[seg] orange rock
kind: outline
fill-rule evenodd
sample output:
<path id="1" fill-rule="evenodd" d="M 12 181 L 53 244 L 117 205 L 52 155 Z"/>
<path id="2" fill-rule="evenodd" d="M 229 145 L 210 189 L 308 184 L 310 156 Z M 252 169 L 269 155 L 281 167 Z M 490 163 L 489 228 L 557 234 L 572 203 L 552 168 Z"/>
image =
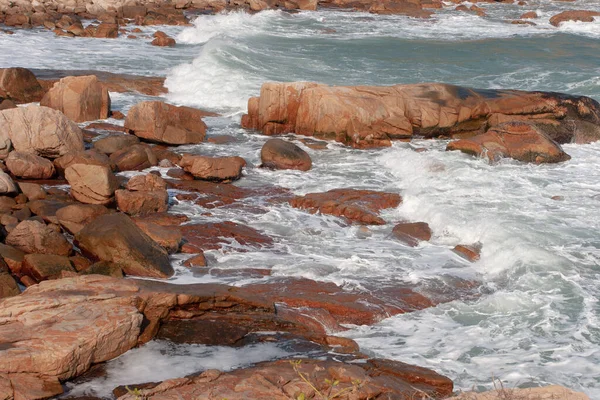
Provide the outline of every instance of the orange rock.
<path id="1" fill-rule="evenodd" d="M 528 12 L 527 12 L 523 14 L 522 14 L 520 18 L 523 19 L 534 19 L 538 18 L 538 16 L 536 12 L 532 11 Z"/>
<path id="2" fill-rule="evenodd" d="M 554 26 L 558 27 L 562 22 L 569 21 L 589 22 L 593 22 L 595 17 L 600 16 L 600 12 L 596 11 L 578 10 L 572 10 L 570 11 L 564 11 L 550 18 L 550 23 Z"/>
<path id="3" fill-rule="evenodd" d="M 246 165 L 246 161 L 240 157 L 212 157 L 184 154 L 179 163 L 184 170 L 192 174 L 195 178 L 209 181 L 224 182 L 228 182 L 240 179 L 242 174 L 242 168 Z"/>
<path id="4" fill-rule="evenodd" d="M 33 154 L 25 152 L 12 151 L 6 159 L 6 165 L 9 170 L 14 176 L 25 179 L 50 179 L 55 173 L 55 169 L 53 164 L 51 161 Z"/>
<path id="5" fill-rule="evenodd" d="M 26 103 L 40 101 L 44 95 L 44 90 L 32 72 L 24 68 L 5 68 L 0 70 L 0 93 L 4 93 L 3 97 L 10 99 L 18 103 Z"/>
<path id="6" fill-rule="evenodd" d="M 477 243 L 472 245 L 458 245 L 454 247 L 453 251 L 462 257 L 472 262 L 476 261 L 480 259 L 481 244 Z"/>
<path id="7" fill-rule="evenodd" d="M 303 150 L 301 148 L 290 142 L 279 139 L 269 139 L 263 146 L 261 150 L 261 155 L 262 167 L 277 169 L 292 169 L 306 171 L 312 167 L 312 161 L 309 155 Z"/>
<path id="8" fill-rule="evenodd" d="M 26 253 L 51 254 L 68 256 L 72 251 L 72 246 L 63 235 L 57 232 L 50 227 L 38 221 L 32 220 L 27 220 L 19 223 L 9 234 L 6 239 L 6 244 L 14 247 Z"/>
<path id="9" fill-rule="evenodd" d="M 183 237 L 187 244 L 190 248 L 190 252 L 199 253 L 198 249 L 203 251 L 216 249 L 220 249 L 234 241 L 243 246 L 249 246 L 259 248 L 265 246 L 273 245 L 273 239 L 250 227 L 229 221 L 224 222 L 197 224 L 185 224 L 180 227 Z"/>
<path id="10" fill-rule="evenodd" d="M 207 266 L 206 259 L 204 253 L 202 252 L 192 257 L 185 261 L 183 265 L 190 268 L 200 267 L 204 267 Z"/>
<path id="11" fill-rule="evenodd" d="M 118 186 L 116 178 L 109 167 L 99 165 L 73 164 L 65 170 L 65 176 L 71 187 L 71 195 L 77 200 L 86 204 L 94 204 L 105 205 L 111 203 L 115 192 Z"/>
<path id="12" fill-rule="evenodd" d="M 416 247 L 419 243 L 419 241 L 427 241 L 431 239 L 432 233 L 430 228 L 428 224 L 423 222 L 418 222 L 414 223 L 402 223 L 398 224 L 393 228 L 392 233 L 394 237 L 412 247 Z"/>

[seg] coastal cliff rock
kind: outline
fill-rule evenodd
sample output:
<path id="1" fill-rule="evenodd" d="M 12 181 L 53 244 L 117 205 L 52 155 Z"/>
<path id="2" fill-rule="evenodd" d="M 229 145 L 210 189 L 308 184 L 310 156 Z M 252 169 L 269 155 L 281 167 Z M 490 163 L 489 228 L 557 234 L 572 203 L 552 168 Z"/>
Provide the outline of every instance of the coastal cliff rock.
<path id="1" fill-rule="evenodd" d="M 41 101 L 40 105 L 52 108 L 60 111 L 73 121 L 77 122 L 81 122 L 108 118 L 110 114 L 110 99 L 108 91 L 98 80 L 96 76 L 72 76 L 63 78 L 58 82 L 49 90 Z"/>
<path id="2" fill-rule="evenodd" d="M 587 143 L 600 139 L 600 104 L 590 98 L 546 92 L 528 92 L 513 90 L 479 90 L 444 84 L 420 84 L 379 87 L 370 86 L 336 87 L 313 83 L 299 82 L 295 83 L 264 83 L 261 89 L 260 97 L 248 99 L 248 114 L 242 117 L 242 127 L 260 131 L 268 136 L 291 132 L 302 135 L 334 140 L 356 148 L 368 148 L 376 146 L 389 146 L 391 140 L 418 137 L 468 137 L 484 133 L 491 127 L 510 121 L 530 122 L 557 143 Z"/>

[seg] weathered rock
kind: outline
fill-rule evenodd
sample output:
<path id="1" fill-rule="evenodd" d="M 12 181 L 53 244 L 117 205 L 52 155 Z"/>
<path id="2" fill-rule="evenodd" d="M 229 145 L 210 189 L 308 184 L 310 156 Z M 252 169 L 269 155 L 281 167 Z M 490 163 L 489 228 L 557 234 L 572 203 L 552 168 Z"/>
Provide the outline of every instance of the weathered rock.
<path id="1" fill-rule="evenodd" d="M 108 118 L 110 114 L 110 99 L 108 91 L 98 80 L 96 76 L 91 75 L 89 76 L 72 76 L 63 78 L 58 82 L 49 90 L 41 101 L 40 105 L 52 108 L 60 111 L 73 121 L 80 122 Z"/>
<path id="2" fill-rule="evenodd" d="M 44 95 L 44 90 L 32 72 L 24 68 L 5 68 L 0 70 L 0 93 L 5 93 L 5 97 L 13 100 L 18 103 L 27 103 L 40 101 Z"/>
<path id="3" fill-rule="evenodd" d="M 523 14 L 522 14 L 520 18 L 523 19 L 534 19 L 538 18 L 538 16 L 536 12 L 532 11 L 528 12 L 527 12 Z"/>
<path id="4" fill-rule="evenodd" d="M 25 253 L 18 249 L 11 246 L 0 243 L 0 255 L 14 276 L 21 277 L 21 271 Z"/>
<path id="5" fill-rule="evenodd" d="M 182 157 L 182 155 L 178 153 L 174 152 L 170 150 L 166 147 L 162 145 L 155 145 L 151 148 L 157 159 L 157 160 L 162 161 L 166 160 L 173 164 L 168 167 L 172 167 L 176 164 L 178 164 Z"/>
<path id="6" fill-rule="evenodd" d="M 114 23 L 103 22 L 97 26 L 94 30 L 93 36 L 97 38 L 118 38 L 118 32 L 119 28 L 118 24 Z"/>
<path id="7" fill-rule="evenodd" d="M 76 164 L 80 164 L 102 166 L 109 168 L 111 171 L 115 171 L 118 167 L 104 154 L 93 149 L 82 151 L 70 152 L 65 155 L 54 160 L 54 164 L 55 168 L 59 174 L 64 175 L 67 168 L 72 165 Z"/>
<path id="8" fill-rule="evenodd" d="M 101 261 L 93 264 L 83 271 L 82 270 L 81 275 L 94 275 L 92 274 L 108 276 L 115 278 L 123 278 L 123 272 L 121 266 L 117 265 L 117 264 L 105 261 Z"/>
<path id="9" fill-rule="evenodd" d="M 568 21 L 593 22 L 595 18 L 600 16 L 600 12 L 596 11 L 578 10 L 571 10 L 569 11 L 564 11 L 550 18 L 550 24 L 557 27 L 563 22 Z"/>
<path id="10" fill-rule="evenodd" d="M 120 210 L 130 215 L 144 215 L 159 212 L 167 211 L 168 207 L 168 194 L 166 190 L 146 190 L 142 191 L 116 190 L 115 195 L 116 202 L 119 209 Z"/>
<path id="11" fill-rule="evenodd" d="M 125 132 L 125 128 L 122 126 L 105 122 L 93 122 L 85 126 L 85 129 L 88 130 L 102 131 L 115 132 L 121 133 Z M 111 111 L 110 116 L 112 118 L 119 119 L 123 119 L 119 117 L 123 114 L 119 111 Z"/>
<path id="12" fill-rule="evenodd" d="M 33 200 L 28 203 L 27 204 L 32 214 L 36 215 L 42 218 L 45 222 L 54 224 L 58 224 L 58 220 L 56 216 L 56 212 L 60 209 L 68 205 L 69 203 L 62 200 L 42 199 L 40 200 Z"/>
<path id="13" fill-rule="evenodd" d="M 148 174 L 144 175 L 137 175 L 131 178 L 127 183 L 126 188 L 131 191 L 154 191 L 156 190 L 161 191 L 166 190 L 167 186 L 166 181 L 159 176 L 153 174 Z"/>
<path id="14" fill-rule="evenodd" d="M 469 261 L 474 262 L 480 259 L 481 245 L 480 243 L 469 245 L 458 245 L 454 247 L 453 251 L 460 256 L 468 260 Z"/>
<path id="15" fill-rule="evenodd" d="M 170 277 L 174 272 L 169 260 L 167 252 L 137 227 L 131 219 L 122 213 L 100 215 L 77 233 L 75 238 L 78 245 L 83 251 L 99 260 L 112 262 L 120 266 L 126 274 L 130 275 L 163 278 Z"/>
<path id="16" fill-rule="evenodd" d="M 141 144 L 137 144 L 115 152 L 110 155 L 110 160 L 115 163 L 120 171 L 142 170 L 158 164 L 156 157 L 149 147 Z"/>
<path id="17" fill-rule="evenodd" d="M 109 213 L 108 209 L 102 205 L 94 204 L 71 204 L 73 205 L 68 205 L 56 211 L 56 217 L 59 223 L 65 230 L 74 235 L 76 234 L 92 221 L 99 216 Z"/>
<path id="18" fill-rule="evenodd" d="M 139 139 L 137 136 L 126 134 L 114 134 L 105 137 L 94 142 L 93 146 L 97 150 L 105 154 L 109 155 L 121 150 L 128 148 L 134 145 L 139 143 Z"/>
<path id="19" fill-rule="evenodd" d="M 312 213 L 318 212 L 346 218 L 351 221 L 363 224 L 369 224 L 382 225 L 386 222 L 376 214 L 382 209 L 395 208 L 402 202 L 401 196 L 395 193 L 390 193 L 367 190 L 345 189 L 335 189 L 322 193 L 310 193 L 304 196 L 297 197 L 289 201 L 291 206 L 297 208 L 304 209 Z"/>
<path id="20" fill-rule="evenodd" d="M 55 169 L 52 162 L 44 158 L 31 153 L 15 151 L 12 151 L 6 159 L 6 165 L 11 173 L 15 176 L 25 179 L 38 179 L 42 180 L 51 178 L 55 173 Z"/>
<path id="21" fill-rule="evenodd" d="M 246 165 L 246 161 L 240 157 L 212 157 L 184 154 L 179 164 L 186 171 L 192 174 L 195 178 L 210 181 L 215 181 L 220 182 L 237 180 L 242 176 L 242 168 Z"/>
<path id="22" fill-rule="evenodd" d="M 211 323 L 207 323 L 207 321 L 197 320 L 173 320 L 162 324 L 157 334 L 157 339 L 168 340 L 177 343 L 189 343 L 209 345 L 221 345 L 232 346 L 241 341 L 250 331 L 244 327 L 235 325 L 225 321 L 215 321 Z"/>
<path id="23" fill-rule="evenodd" d="M 59 255 L 43 254 L 25 254 L 21 273 L 33 278 L 35 281 L 40 282 L 44 280 L 60 278 L 62 271 L 68 271 L 75 272 L 68 257 Z"/>
<path id="24" fill-rule="evenodd" d="M 185 224 L 180 227 L 182 233 L 190 252 L 197 253 L 199 249 L 203 251 L 215 249 L 220 249 L 226 246 L 233 246 L 237 243 L 242 246 L 249 246 L 258 248 L 271 245 L 274 241 L 269 237 L 250 227 L 229 221 L 224 222 L 199 224 Z"/>
<path id="25" fill-rule="evenodd" d="M 8 109 L 17 108 L 17 106 L 16 104 L 13 100 L 0 97 L 0 111 Z"/>
<path id="26" fill-rule="evenodd" d="M 385 0 L 385 1 L 373 3 L 373 5 L 369 8 L 369 12 L 377 14 L 386 14 L 404 15 L 416 18 L 430 18 L 433 12 L 428 10 L 424 10 L 419 1 L 395 0 Z"/>
<path id="27" fill-rule="evenodd" d="M 312 166 L 312 161 L 309 154 L 293 143 L 279 139 L 269 139 L 263 146 L 261 150 L 261 156 L 262 166 L 264 167 L 276 169 L 294 169 L 304 171 L 309 170 Z"/>
<path id="28" fill-rule="evenodd" d="M 17 186 L 9 175 L 2 171 L 0 171 L 0 194 L 3 195 L 12 194 L 16 194 L 18 191 Z"/>
<path id="29" fill-rule="evenodd" d="M 9 234 L 6 239 L 6 244 L 10 245 L 26 253 L 52 254 L 59 255 L 68 255 L 72 252 L 72 247 L 65 237 L 50 227 L 38 221 L 31 220 L 27 220 L 19 223 Z"/>
<path id="30" fill-rule="evenodd" d="M 444 84 L 419 84 L 384 87 L 363 86 L 351 87 L 333 87 L 312 83 L 301 82 L 297 83 L 266 83 L 262 86 L 260 97 L 250 99 L 248 103 L 248 114 L 242 118 L 242 127 L 258 130 L 269 136 L 289 132 L 318 138 L 331 139 L 358 148 L 366 148 L 390 145 L 390 140 L 411 138 L 414 134 L 426 137 L 453 136 L 467 137 L 482 133 L 490 127 L 512 120 L 530 122 L 539 127 L 558 143 L 587 143 L 600 139 L 600 104 L 591 98 L 544 92 L 528 92 L 512 90 L 480 90 Z"/>
<path id="31" fill-rule="evenodd" d="M 176 145 L 187 144 L 195 144 L 203 141 L 206 133 L 206 125 L 202 120 L 203 117 L 216 115 L 215 114 L 188 107 L 178 107 L 159 101 L 147 101 L 135 105 L 129 110 L 125 123 L 125 128 L 140 138 L 154 142 Z"/>
<path id="32" fill-rule="evenodd" d="M 450 397 L 445 400 L 503 400 L 508 398 L 524 400 L 555 399 L 584 400 L 591 400 L 588 396 L 583 393 L 574 391 L 565 387 L 556 385 L 542 387 L 521 389 L 517 388 L 505 388 L 482 393 L 470 392 L 466 392 L 454 397 Z"/>
<path id="33" fill-rule="evenodd" d="M 177 226 L 160 225 L 160 224 L 154 222 L 151 218 L 147 219 L 138 217 L 134 219 L 135 224 L 147 235 L 166 250 L 170 254 L 178 251 L 181 245 L 183 239 L 181 229 Z"/>
<path id="34" fill-rule="evenodd" d="M 416 247 L 420 241 L 427 241 L 431 239 L 432 233 L 430 228 L 428 224 L 423 222 L 418 222 L 414 223 L 402 223 L 398 224 L 393 228 L 392 233 L 395 238 L 403 242 L 412 247 Z"/>
<path id="35" fill-rule="evenodd" d="M 203 252 L 192 257 L 185 261 L 183 265 L 190 268 L 204 267 L 207 266 L 206 258 Z"/>
<path id="36" fill-rule="evenodd" d="M 507 122 L 492 128 L 485 133 L 468 139 L 462 139 L 448 144 L 446 150 L 457 150 L 480 157 L 487 157 L 492 163 L 506 157 L 525 162 L 540 163 L 554 163 L 568 161 L 571 157 L 564 152 L 560 146 L 532 124 L 521 122 Z"/>
<path id="37" fill-rule="evenodd" d="M 109 167 L 98 165 L 74 164 L 65 169 L 65 177 L 71 186 L 71 195 L 77 200 L 86 204 L 98 204 L 105 205 L 111 202 L 116 189 L 118 188 L 118 183 L 115 176 Z"/>
<path id="38" fill-rule="evenodd" d="M 19 182 L 19 187 L 22 193 L 26 195 L 29 201 L 44 199 L 46 198 L 46 192 L 41 185 L 35 183 Z"/>
<path id="39" fill-rule="evenodd" d="M 0 271 L 0 299 L 15 296 L 20 294 L 20 290 L 17 283 L 13 277 L 6 271 Z M 2 391 L 0 388 L 0 395 L 4 393 Z M 1 389 L 1 383 L 0 386 Z"/>
<path id="40" fill-rule="evenodd" d="M 18 151 L 33 153 L 39 156 L 47 158 L 56 158 L 73 151 L 84 151 L 83 133 L 79 127 L 59 111 L 44 107 L 32 106 L 6 110 L 0 112 L 0 132 L 5 130 L 11 140 L 13 147 Z"/>
<path id="41" fill-rule="evenodd" d="M 155 46 L 170 47 L 172 47 L 176 45 L 176 41 L 172 38 L 161 31 L 157 31 L 153 36 L 154 36 L 154 40 L 150 43 Z"/>

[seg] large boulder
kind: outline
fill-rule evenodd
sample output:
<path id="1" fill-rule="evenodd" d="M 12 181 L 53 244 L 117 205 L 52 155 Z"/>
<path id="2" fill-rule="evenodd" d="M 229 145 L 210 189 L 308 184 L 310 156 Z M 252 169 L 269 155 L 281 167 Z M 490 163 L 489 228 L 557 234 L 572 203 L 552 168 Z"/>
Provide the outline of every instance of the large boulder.
<path id="1" fill-rule="evenodd" d="M 240 157 L 213 157 L 184 154 L 179 164 L 184 170 L 192 174 L 195 178 L 209 181 L 226 182 L 236 180 L 240 178 L 242 174 L 242 168 L 246 165 L 246 161 Z"/>
<path id="2" fill-rule="evenodd" d="M 430 18 L 433 12 L 428 10 L 424 10 L 419 1 L 401 0 L 385 0 L 376 2 L 369 8 L 369 12 L 377 14 L 382 14 L 387 15 L 391 14 L 398 15 L 404 15 L 415 18 Z"/>
<path id="3" fill-rule="evenodd" d="M 0 171 L 0 195 L 4 195 L 15 194 L 18 192 L 17 186 L 9 175 L 2 171 Z"/>
<path id="4" fill-rule="evenodd" d="M 364 86 L 351 87 L 347 86 L 333 87 L 316 83 L 299 82 L 295 83 L 264 83 L 259 97 L 251 98 L 248 103 L 248 114 L 242 117 L 242 127 L 258 130 L 267 135 L 272 135 L 293 132 L 297 134 L 333 140 L 358 148 L 366 148 L 390 145 L 390 139 L 408 139 L 415 135 L 426 137 L 465 137 L 483 133 L 490 127 L 512 120 L 532 123 L 541 128 L 554 140 L 560 143 L 587 143 L 600 139 L 600 104 L 591 98 L 546 92 L 529 92 L 513 90 L 481 90 L 445 84 L 427 83 L 384 87 Z"/>
<path id="5" fill-rule="evenodd" d="M 83 132 L 76 124 L 59 111 L 46 107 L 32 105 L 27 107 L 5 110 L 0 112 L 0 132 L 5 131 L 10 139 L 14 148 L 18 151 L 33 153 L 42 157 L 55 159 L 72 151 L 84 151 Z"/>
<path id="6" fill-rule="evenodd" d="M 168 208 L 168 194 L 166 190 L 146 190 L 142 191 L 116 190 L 115 195 L 116 202 L 119 209 L 120 210 L 130 215 L 145 215 L 158 212 L 165 212 Z"/>
<path id="7" fill-rule="evenodd" d="M 102 165 L 78 164 L 74 164 L 65 169 L 65 178 L 71 186 L 71 195 L 77 200 L 86 204 L 98 204 L 105 205 L 110 203 L 113 199 L 114 193 L 118 186 L 117 180 L 110 168 Z"/>
<path id="8" fill-rule="evenodd" d="M 62 271 L 75 272 L 69 259 L 67 256 L 43 254 L 25 254 L 22 270 L 22 273 L 34 279 L 35 281 L 40 282 L 44 280 L 60 278 Z"/>
<path id="9" fill-rule="evenodd" d="M 261 159 L 263 167 L 277 169 L 294 169 L 304 171 L 311 169 L 312 165 L 312 161 L 309 154 L 293 143 L 279 139 L 269 139 L 263 146 L 261 150 Z"/>
<path id="10" fill-rule="evenodd" d="M 412 247 L 416 247 L 420 241 L 426 241 L 431 240 L 432 232 L 428 224 L 423 222 L 417 222 L 413 223 L 400 223 L 395 226 L 392 231 L 392 235 L 397 239 Z"/>
<path id="11" fill-rule="evenodd" d="M 380 210 L 384 209 L 397 207 L 402 201 L 400 194 L 382 192 L 370 190 L 344 189 L 335 189 L 326 192 L 318 193 L 310 193 L 304 196 L 299 196 L 289 201 L 290 205 L 293 207 L 306 210 L 312 213 L 318 212 L 346 218 L 351 221 L 366 224 L 382 225 L 386 223 L 378 214 Z"/>
<path id="12" fill-rule="evenodd" d="M 155 155 L 149 146 L 140 144 L 136 144 L 129 147 L 116 151 L 110 155 L 110 160 L 115 163 L 119 171 L 142 170 L 158 164 L 158 161 Z"/>
<path id="13" fill-rule="evenodd" d="M 139 228 L 152 239 L 165 249 L 170 254 L 178 251 L 180 247 L 183 238 L 181 230 L 178 226 L 170 225 L 160 225 L 157 223 L 153 222 L 152 218 L 141 218 L 137 217 L 134 221 Z"/>
<path id="14" fill-rule="evenodd" d="M 39 104 L 42 106 L 46 106 L 60 111 L 73 121 L 77 122 L 81 122 L 108 118 L 110 114 L 110 99 L 108 91 L 99 81 L 95 75 L 88 76 L 71 76 L 63 78 L 52 87 L 46 94 Z"/>
<path id="15" fill-rule="evenodd" d="M 110 155 L 120 150 L 122 150 L 139 143 L 139 138 L 136 136 L 128 134 L 111 134 L 94 142 L 93 146 L 96 150 L 105 154 Z"/>
<path id="16" fill-rule="evenodd" d="M 6 160 L 6 165 L 9 170 L 14 176 L 25 179 L 50 179 L 55 173 L 55 169 L 53 163 L 49 160 L 31 153 L 14 151 L 9 154 Z"/>
<path id="17" fill-rule="evenodd" d="M 19 223 L 9 234 L 6 239 L 6 244 L 14 247 L 26 253 L 50 254 L 67 256 L 72 252 L 72 246 L 63 235 L 50 227 L 36 220 L 27 220 Z"/>
<path id="18" fill-rule="evenodd" d="M 15 296 L 21 293 L 17 283 L 13 277 L 9 273 L 5 271 L 0 271 L 0 299 Z"/>
<path id="19" fill-rule="evenodd" d="M 158 101 L 147 101 L 135 105 L 128 112 L 125 122 L 125 128 L 140 138 L 150 141 L 174 145 L 191 144 L 199 143 L 203 141 L 206 133 L 206 125 L 201 118 L 206 116 L 215 115 L 201 110 L 188 107 L 179 107 Z"/>
<path id="20" fill-rule="evenodd" d="M 103 166 L 115 171 L 118 167 L 111 161 L 107 155 L 97 151 L 94 149 L 90 149 L 90 150 L 70 152 L 54 160 L 54 166 L 58 173 L 64 176 L 66 169 L 70 166 L 76 164 L 81 164 Z"/>
<path id="21" fill-rule="evenodd" d="M 63 207 L 56 211 L 56 217 L 59 223 L 65 230 L 74 235 L 84 228 L 85 226 L 99 216 L 110 213 L 108 209 L 102 205 L 96 204 L 73 204 Z"/>
<path id="22" fill-rule="evenodd" d="M 82 251 L 99 260 L 112 262 L 120 266 L 127 275 L 161 278 L 167 278 L 173 275 L 174 271 L 170 263 L 167 252 L 137 227 L 135 223 L 127 216 L 121 213 L 100 215 L 75 235 L 76 243 Z"/>
<path id="23" fill-rule="evenodd" d="M 589 22 L 593 22 L 595 19 L 595 17 L 600 17 L 600 11 L 578 10 L 568 10 L 555 15 L 550 18 L 550 24 L 557 27 L 562 23 L 568 21 Z"/>
<path id="24" fill-rule="evenodd" d="M 555 163 L 569 160 L 570 156 L 564 152 L 560 146 L 532 124 L 520 122 L 507 122 L 492 128 L 485 133 L 468 139 L 462 139 L 448 144 L 446 150 L 457 150 L 480 157 L 487 157 L 491 162 L 495 162 L 502 158 L 509 157 L 523 162 L 542 163 Z"/>
<path id="25" fill-rule="evenodd" d="M 44 95 L 44 90 L 33 73 L 26 68 L 8 68 L 0 69 L 0 97 L 3 97 L 11 99 L 18 103 L 27 103 L 40 101 Z"/>

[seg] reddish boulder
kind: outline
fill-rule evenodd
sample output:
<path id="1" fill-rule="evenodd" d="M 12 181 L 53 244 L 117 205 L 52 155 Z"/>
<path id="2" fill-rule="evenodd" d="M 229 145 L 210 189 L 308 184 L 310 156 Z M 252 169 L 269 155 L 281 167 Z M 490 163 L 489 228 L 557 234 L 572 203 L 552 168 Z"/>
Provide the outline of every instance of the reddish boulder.
<path id="1" fill-rule="evenodd" d="M 454 247 L 453 251 L 460 256 L 472 262 L 474 262 L 480 259 L 481 246 L 480 242 L 472 245 L 458 245 Z"/>
<path id="2" fill-rule="evenodd" d="M 116 164 L 119 171 L 142 170 L 158 164 L 156 157 L 148 146 L 140 144 L 137 144 L 115 152 L 110 155 L 110 160 Z"/>
<path id="3" fill-rule="evenodd" d="M 77 122 L 81 122 L 108 118 L 110 114 L 110 99 L 108 91 L 93 74 L 88 76 L 70 76 L 63 78 L 52 87 L 46 94 L 39 104 L 42 106 L 46 106 L 60 111 L 73 121 Z"/>
<path id="4" fill-rule="evenodd" d="M 0 70 L 0 97 L 11 99 L 18 103 L 27 103 L 40 101 L 44 95 L 44 90 L 33 73 L 29 70 L 24 68 L 5 68 Z"/>
<path id="5" fill-rule="evenodd" d="M 93 149 L 83 151 L 78 151 L 70 152 L 65 155 L 54 160 L 54 164 L 55 168 L 59 174 L 64 175 L 66 169 L 72 165 L 77 164 L 93 165 L 106 167 L 113 171 L 117 168 L 106 155 Z"/>
<path id="6" fill-rule="evenodd" d="M 15 102 L 13 100 L 0 97 L 0 111 L 13 108 L 17 108 L 17 106 Z"/>
<path id="7" fill-rule="evenodd" d="M 481 157 L 486 156 L 491 162 L 495 162 L 502 158 L 507 157 L 525 162 L 540 163 L 555 163 L 569 160 L 570 156 L 564 152 L 560 146 L 532 124 L 520 122 L 507 122 L 492 128 L 485 133 L 468 139 L 462 139 L 448 144 L 446 150 L 459 150 L 465 153 Z"/>
<path id="8" fill-rule="evenodd" d="M 74 235 L 84 228 L 85 226 L 99 216 L 109 213 L 109 210 L 104 206 L 97 204 L 71 204 L 73 205 L 68 205 L 57 210 L 55 214 L 58 222 L 65 230 Z"/>
<path id="9" fill-rule="evenodd" d="M 269 237 L 250 227 L 229 221 L 224 222 L 199 224 L 187 224 L 180 227 L 183 237 L 189 250 L 188 252 L 197 253 L 201 250 L 203 251 L 217 249 L 222 249 L 223 247 L 238 244 L 242 246 L 255 247 L 261 247 L 273 244 L 273 240 Z"/>
<path id="10" fill-rule="evenodd" d="M 246 161 L 240 157 L 213 157 L 184 154 L 179 164 L 184 170 L 192 174 L 195 178 L 209 181 L 226 182 L 240 179 L 242 172 L 242 168 L 246 165 Z"/>
<path id="11" fill-rule="evenodd" d="M 0 243 L 0 256 L 14 276 L 21 277 L 21 271 L 25 253 L 18 249 L 11 246 Z"/>
<path id="12" fill-rule="evenodd" d="M 118 24 L 114 23 L 103 22 L 94 29 L 93 37 L 98 38 L 118 38 L 118 33 L 119 28 Z"/>
<path id="13" fill-rule="evenodd" d="M 93 264 L 83 271 L 82 270 L 81 275 L 100 275 L 109 276 L 115 278 L 123 278 L 123 273 L 122 269 L 119 265 L 109 262 L 104 261 L 100 261 Z"/>
<path id="14" fill-rule="evenodd" d="M 578 10 L 571 10 L 569 11 L 564 11 L 550 18 L 550 24 L 557 27 L 563 22 L 568 21 L 593 22 L 595 18 L 600 16 L 600 12 L 596 11 Z"/>
<path id="15" fill-rule="evenodd" d="M 385 14 L 404 15 L 415 18 L 430 18 L 433 12 L 428 10 L 424 10 L 419 1 L 395 0 L 386 0 L 384 1 L 375 3 L 369 8 L 369 12 L 377 14 Z"/>
<path id="16" fill-rule="evenodd" d="M 157 31 L 153 36 L 154 36 L 154 40 L 150 43 L 155 46 L 168 47 L 172 47 L 176 45 L 176 41 L 172 38 L 161 31 Z"/>
<path id="17" fill-rule="evenodd" d="M 203 252 L 202 252 L 186 260 L 183 265 L 190 268 L 204 267 L 207 266 L 206 258 Z"/>
<path id="18" fill-rule="evenodd" d="M 168 207 L 168 194 L 166 190 L 141 191 L 115 190 L 115 196 L 116 202 L 119 210 L 130 215 L 144 215 L 159 212 L 167 211 Z"/>
<path id="19" fill-rule="evenodd" d="M 8 235 L 6 239 L 6 244 L 10 245 L 26 253 L 52 254 L 65 256 L 70 254 L 72 250 L 72 246 L 63 235 L 50 227 L 38 221 L 32 220 L 27 220 L 18 224 Z"/>
<path id="20" fill-rule="evenodd" d="M 149 141 L 174 145 L 189 144 L 195 144 L 203 141 L 206 133 L 206 126 L 202 118 L 208 116 L 214 116 L 215 114 L 188 107 L 178 107 L 159 101 L 147 101 L 135 105 L 128 112 L 125 122 L 125 128 L 138 137 Z"/>
<path id="21" fill-rule="evenodd" d="M 112 262 L 120 266 L 127 275 L 142 276 L 158 278 L 167 278 L 173 275 L 174 271 L 171 265 L 166 251 L 148 236 L 127 216 L 121 213 L 100 215 L 74 236 L 78 247 L 84 252 L 99 260 Z"/>
<path id="22" fill-rule="evenodd" d="M 16 194 L 18 191 L 17 186 L 9 175 L 2 171 L 0 171 L 0 195 Z"/>
<path id="23" fill-rule="evenodd" d="M 53 163 L 46 159 L 31 153 L 12 151 L 6 159 L 6 165 L 9 170 L 14 176 L 25 179 L 50 179 L 55 173 L 55 169 Z"/>
<path id="24" fill-rule="evenodd" d="M 344 189 L 335 189 L 322 193 L 310 193 L 304 196 L 297 197 L 289 201 L 292 207 L 303 209 L 313 213 L 319 212 L 323 214 L 328 214 L 340 217 L 344 217 L 351 221 L 366 224 L 382 225 L 386 222 L 376 214 L 382 209 L 398 207 L 402 200 L 401 196 L 397 194 L 368 190 Z"/>
<path id="25" fill-rule="evenodd" d="M 139 217 L 134 219 L 135 224 L 147 235 L 166 250 L 170 254 L 178 251 L 182 242 L 182 236 L 181 229 L 177 226 L 161 225 L 152 221 L 152 217 L 148 219 Z"/>
<path id="26" fill-rule="evenodd" d="M 531 12 L 527 12 L 521 15 L 520 19 L 534 19 L 538 18 L 538 16 L 536 12 L 532 11 Z"/>
<path id="27" fill-rule="evenodd" d="M 263 146 L 261 150 L 261 155 L 262 167 L 277 169 L 294 169 L 304 171 L 311 169 L 312 165 L 312 161 L 309 154 L 293 143 L 279 139 L 269 139 Z"/>
<path id="28" fill-rule="evenodd" d="M 22 273 L 32 278 L 37 282 L 50 279 L 56 279 L 60 277 L 62 272 L 65 271 L 75 272 L 68 257 L 59 255 L 41 254 L 28 254 L 24 256 L 24 261 L 22 269 Z"/>
<path id="29" fill-rule="evenodd" d="M 137 175 L 133 177 L 128 181 L 126 186 L 127 190 L 134 191 L 158 191 L 166 190 L 167 186 L 166 181 L 159 176 L 151 173 L 144 175 Z"/>
<path id="30" fill-rule="evenodd" d="M 35 183 L 19 182 L 19 187 L 21 191 L 27 198 L 30 201 L 45 199 L 46 197 L 46 192 L 40 184 Z"/>
<path id="31" fill-rule="evenodd" d="M 414 223 L 402 223 L 398 224 L 394 227 L 392 231 L 392 235 L 397 239 L 403 242 L 412 247 L 416 247 L 420 241 L 430 241 L 432 234 L 432 232 L 428 224 L 423 222 L 418 222 Z"/>
<path id="32" fill-rule="evenodd" d="M 137 136 L 126 134 L 112 134 L 105 137 L 94 142 L 93 147 L 98 151 L 105 154 L 109 155 L 121 150 L 126 149 L 130 147 L 139 143 L 139 140 Z"/>
<path id="33" fill-rule="evenodd" d="M 6 271 L 0 270 L 0 299 L 15 296 L 20 294 L 20 290 L 17 283 L 13 277 Z M 2 393 L 1 384 L 0 385 L 0 393 Z"/>
<path id="34" fill-rule="evenodd" d="M 115 191 L 118 187 L 118 183 L 115 176 L 107 166 L 79 164 L 74 164 L 65 169 L 65 177 L 71 186 L 71 195 L 77 200 L 86 204 L 98 204 L 105 205 L 111 202 Z"/>

